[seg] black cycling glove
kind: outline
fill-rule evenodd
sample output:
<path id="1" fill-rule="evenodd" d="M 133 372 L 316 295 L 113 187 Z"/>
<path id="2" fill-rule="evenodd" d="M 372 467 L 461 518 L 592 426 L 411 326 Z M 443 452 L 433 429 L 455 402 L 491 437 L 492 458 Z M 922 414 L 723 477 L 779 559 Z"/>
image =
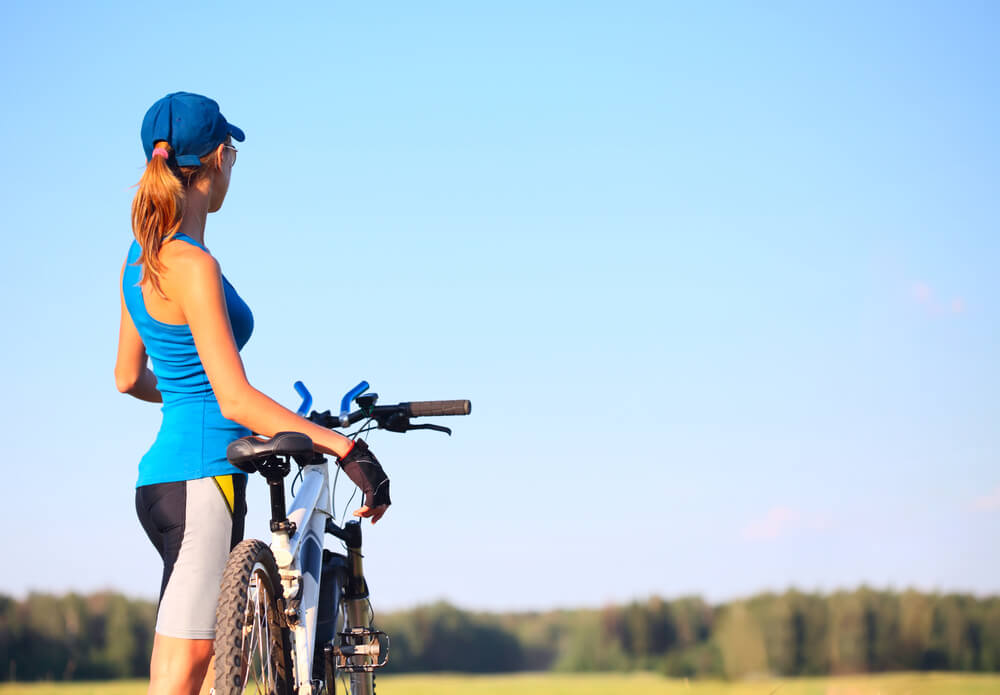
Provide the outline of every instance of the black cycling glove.
<path id="1" fill-rule="evenodd" d="M 389 494 L 389 480 L 378 460 L 363 440 L 357 440 L 351 450 L 338 463 L 351 480 L 364 492 L 364 504 L 373 509 L 378 506 L 391 504 Z"/>

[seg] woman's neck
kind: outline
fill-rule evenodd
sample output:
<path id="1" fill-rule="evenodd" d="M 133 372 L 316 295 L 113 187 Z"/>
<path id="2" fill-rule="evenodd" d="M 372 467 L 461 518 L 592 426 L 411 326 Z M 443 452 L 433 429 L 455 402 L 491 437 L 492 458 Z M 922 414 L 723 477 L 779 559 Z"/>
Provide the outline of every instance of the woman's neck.
<path id="1" fill-rule="evenodd" d="M 193 185 L 185 192 L 184 203 L 184 211 L 180 226 L 179 231 L 204 246 L 205 229 L 209 202 L 209 193 L 200 189 L 197 185 Z"/>

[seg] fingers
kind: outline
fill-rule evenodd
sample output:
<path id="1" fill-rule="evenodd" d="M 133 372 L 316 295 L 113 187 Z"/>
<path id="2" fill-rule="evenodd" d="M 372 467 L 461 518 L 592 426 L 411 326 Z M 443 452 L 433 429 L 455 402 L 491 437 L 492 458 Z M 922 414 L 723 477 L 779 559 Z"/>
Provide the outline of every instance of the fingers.
<path id="1" fill-rule="evenodd" d="M 364 505 L 353 512 L 353 517 L 372 518 L 372 524 L 376 523 L 385 513 L 389 505 L 380 505 L 374 508 L 372 508 L 367 505 Z"/>

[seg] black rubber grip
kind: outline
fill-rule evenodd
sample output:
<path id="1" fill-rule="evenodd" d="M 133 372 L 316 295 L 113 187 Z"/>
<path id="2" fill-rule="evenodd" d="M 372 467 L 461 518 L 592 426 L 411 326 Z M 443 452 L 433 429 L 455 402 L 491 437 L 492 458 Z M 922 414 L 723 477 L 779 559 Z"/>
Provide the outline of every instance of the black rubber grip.
<path id="1" fill-rule="evenodd" d="M 407 404 L 409 408 L 409 414 L 414 417 L 433 416 L 468 415 L 471 411 L 471 401 L 467 400 L 444 400 L 440 401 L 427 401 L 411 402 Z"/>

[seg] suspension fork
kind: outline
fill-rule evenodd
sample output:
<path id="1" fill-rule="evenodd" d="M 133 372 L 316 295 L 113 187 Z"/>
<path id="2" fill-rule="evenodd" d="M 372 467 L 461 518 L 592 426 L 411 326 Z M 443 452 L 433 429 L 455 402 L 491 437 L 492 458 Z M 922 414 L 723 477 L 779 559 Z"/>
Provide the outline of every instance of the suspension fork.
<path id="1" fill-rule="evenodd" d="M 329 645 L 324 652 L 329 676 L 332 680 L 334 661 L 339 662 L 342 670 L 348 673 L 352 686 L 352 693 L 359 695 L 374 695 L 374 675 L 372 671 L 385 663 L 385 654 L 378 653 L 386 651 L 389 643 L 381 641 L 373 630 L 373 614 L 369 598 L 370 594 L 363 570 L 362 537 L 360 520 L 348 521 L 342 528 L 328 519 L 326 531 L 346 542 L 348 578 L 343 594 L 344 610 L 346 620 L 339 645 Z M 367 668 L 353 668 L 349 666 L 358 656 L 366 656 L 379 665 Z M 329 681 L 328 689 L 332 694 L 334 684 Z M 370 652 L 373 646 L 376 652 Z"/>
<path id="2" fill-rule="evenodd" d="M 344 594 L 345 611 L 347 618 L 345 632 L 354 629 L 371 629 L 373 617 L 369 599 L 369 589 L 364 576 L 363 565 L 361 524 L 356 520 L 347 521 L 342 529 L 331 520 L 327 519 L 326 531 L 344 541 L 347 547 L 348 557 L 348 579 Z"/>

